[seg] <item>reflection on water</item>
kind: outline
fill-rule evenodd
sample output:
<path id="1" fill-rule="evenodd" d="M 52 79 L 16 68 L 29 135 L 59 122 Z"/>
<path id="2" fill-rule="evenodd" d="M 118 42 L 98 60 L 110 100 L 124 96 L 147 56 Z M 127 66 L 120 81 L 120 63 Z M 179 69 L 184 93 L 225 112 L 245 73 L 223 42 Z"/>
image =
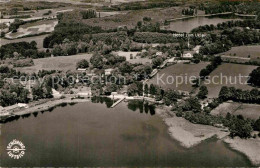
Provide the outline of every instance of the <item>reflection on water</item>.
<path id="1" fill-rule="evenodd" d="M 1 166 L 15 166 L 19 167 L 24 166 L 92 166 L 173 166 L 251 166 L 250 162 L 245 156 L 230 149 L 221 141 L 214 139 L 208 140 L 197 146 L 190 149 L 186 149 L 168 135 L 168 129 L 160 117 L 149 114 L 154 114 L 154 108 L 145 103 L 138 101 L 130 101 L 128 105 L 124 102 L 121 103 L 114 108 L 107 108 L 113 100 L 99 98 L 94 100 L 101 103 L 93 103 L 89 102 L 76 104 L 72 106 L 60 107 L 55 108 L 52 112 L 49 112 L 27 115 L 11 122 L 6 123 L 1 125 L 1 145 L 0 150 L 1 156 Z M 6 147 L 13 139 L 21 140 L 26 147 L 25 156 L 18 160 L 11 159 L 7 154 Z M 139 112 L 133 112 L 134 109 Z M 146 113 L 150 115 L 143 115 Z"/>
<path id="2" fill-rule="evenodd" d="M 144 113 L 151 113 L 149 114 L 154 115 L 155 113 L 155 105 L 150 105 L 148 104 L 150 103 L 146 102 L 139 100 L 132 100 L 128 102 L 128 109 L 132 110 L 133 111 L 137 111 L 135 110 L 139 109 L 140 113 L 146 112 Z"/>
<path id="3" fill-rule="evenodd" d="M 118 100 L 113 100 L 107 97 L 102 97 L 94 96 L 96 97 L 92 97 L 91 100 L 92 103 L 101 103 L 101 104 L 105 103 L 108 109 L 109 108 L 113 105 L 113 103 L 117 101 Z"/>

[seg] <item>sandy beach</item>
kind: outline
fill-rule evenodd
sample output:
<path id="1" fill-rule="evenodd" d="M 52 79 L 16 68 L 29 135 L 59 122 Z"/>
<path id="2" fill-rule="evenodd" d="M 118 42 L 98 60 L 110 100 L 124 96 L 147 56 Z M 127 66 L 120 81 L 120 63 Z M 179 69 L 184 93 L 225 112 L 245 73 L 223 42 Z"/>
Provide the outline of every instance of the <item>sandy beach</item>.
<path id="1" fill-rule="evenodd" d="M 239 151 L 245 154 L 253 164 L 259 166 L 260 164 L 260 138 L 254 139 L 242 139 L 238 137 L 236 137 L 233 139 L 229 137 L 226 137 L 224 140 L 224 142 L 228 143 L 232 149 Z"/>
<path id="2" fill-rule="evenodd" d="M 205 140 L 215 136 L 219 139 L 221 139 L 229 145 L 233 149 L 242 153 L 246 155 L 253 165 L 260 166 L 260 138 L 252 139 L 254 138 L 248 139 L 242 139 L 238 137 L 233 138 L 233 139 L 228 136 L 230 132 L 226 132 L 221 129 L 222 128 L 218 128 L 211 126 L 198 124 L 194 124 L 188 121 L 181 117 L 177 117 L 168 107 L 161 107 L 157 108 L 156 112 L 161 116 L 168 127 L 168 131 L 171 137 L 176 140 L 180 142 L 183 147 L 190 148 L 195 146 L 199 144 Z"/>
<path id="3" fill-rule="evenodd" d="M 217 136 L 217 138 L 221 139 L 227 136 L 229 133 L 222 130 L 222 129 L 211 126 L 198 124 L 194 124 L 180 117 L 176 117 L 175 114 L 167 109 L 163 109 L 159 108 L 157 110 L 158 114 L 162 117 L 167 126 L 169 127 L 168 130 L 171 137 L 180 142 L 180 144 L 184 147 L 189 148 L 199 144 L 203 141 L 210 138 L 214 136 Z"/>

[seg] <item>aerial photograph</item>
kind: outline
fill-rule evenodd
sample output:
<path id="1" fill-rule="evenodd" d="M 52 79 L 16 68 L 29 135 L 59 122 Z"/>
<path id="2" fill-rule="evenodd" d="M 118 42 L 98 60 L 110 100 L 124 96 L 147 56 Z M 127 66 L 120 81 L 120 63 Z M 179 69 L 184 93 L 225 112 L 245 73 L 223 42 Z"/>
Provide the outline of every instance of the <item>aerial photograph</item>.
<path id="1" fill-rule="evenodd" d="M 173 167 L 260 167 L 260 0 L 255 0 L 0 0 L 0 167 Z"/>

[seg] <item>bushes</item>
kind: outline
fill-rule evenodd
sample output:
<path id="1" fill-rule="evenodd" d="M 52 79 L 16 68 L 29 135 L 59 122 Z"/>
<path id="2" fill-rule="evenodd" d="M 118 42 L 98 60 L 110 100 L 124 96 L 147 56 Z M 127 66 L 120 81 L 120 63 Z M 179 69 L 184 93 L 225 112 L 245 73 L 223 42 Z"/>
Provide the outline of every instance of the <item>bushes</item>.
<path id="1" fill-rule="evenodd" d="M 206 86 L 202 86 L 201 85 L 200 90 L 197 96 L 198 96 L 199 99 L 205 99 L 207 97 L 208 91 L 207 87 Z"/>
<path id="2" fill-rule="evenodd" d="M 10 43 L 8 44 L 2 45 L 0 49 L 0 59 L 11 58 L 15 57 L 15 52 L 19 54 L 19 57 L 29 57 L 33 56 L 31 55 L 33 52 L 33 55 L 37 55 L 37 46 L 36 48 L 37 43 L 34 41 L 29 43 L 27 42 Z"/>
<path id="3" fill-rule="evenodd" d="M 213 60 L 212 60 L 210 65 L 209 65 L 205 68 L 200 71 L 200 77 L 203 79 L 207 77 L 205 76 L 207 76 L 220 65 L 221 65 L 222 61 L 221 57 L 217 56 L 218 57 L 214 57 Z"/>
<path id="4" fill-rule="evenodd" d="M 91 40 L 95 43 L 99 41 L 101 41 L 108 45 L 110 45 L 115 41 L 124 41 L 128 38 L 127 36 L 127 32 L 120 31 L 120 32 L 103 33 L 89 35 L 85 35 L 84 38 L 84 39 L 89 41 Z"/>
<path id="5" fill-rule="evenodd" d="M 99 33 L 104 31 L 99 27 L 93 27 L 86 25 L 82 23 L 65 22 L 61 22 L 63 23 L 60 23 L 56 26 L 54 31 L 51 35 L 46 37 L 44 40 L 43 44 L 45 48 L 51 48 L 55 45 L 53 44 L 62 44 L 62 43 L 64 39 L 68 39 L 70 41 L 78 41 L 83 39 L 84 34 L 93 33 Z"/>
<path id="6" fill-rule="evenodd" d="M 97 11 L 91 9 L 89 10 L 80 11 L 81 14 L 83 19 L 97 18 L 95 17 L 97 17 L 96 12 Z"/>
<path id="7" fill-rule="evenodd" d="M 24 87 L 20 85 L 16 85 L 12 84 L 7 87 L 9 88 L 6 88 L 0 92 L 0 105 L 3 106 L 3 107 L 12 105 L 18 103 L 28 103 L 29 99 L 28 98 L 29 91 L 28 90 L 23 88 Z"/>
<path id="8" fill-rule="evenodd" d="M 256 89 L 252 89 L 251 91 L 245 90 L 237 89 L 233 87 L 229 87 L 223 86 L 220 91 L 219 95 L 219 99 L 222 101 L 226 101 L 230 100 L 238 102 L 249 103 L 255 103 L 259 104 L 260 102 L 260 91 L 259 91 Z"/>
<path id="9" fill-rule="evenodd" d="M 88 68 L 89 66 L 89 62 L 85 59 L 82 60 L 77 63 L 77 68 Z"/>
<path id="10" fill-rule="evenodd" d="M 249 77 L 250 75 L 249 81 L 248 79 L 248 83 L 250 83 L 255 86 L 260 87 L 260 67 L 258 67 L 258 68 L 253 70 L 250 74 Z"/>
<path id="11" fill-rule="evenodd" d="M 183 111 L 192 111 L 196 113 L 201 111 L 201 105 L 198 99 L 196 98 L 190 97 L 192 98 L 190 98 L 186 100 L 184 105 L 182 107 Z"/>
<path id="12" fill-rule="evenodd" d="M 30 66 L 34 65 L 33 61 L 30 57 L 29 59 L 23 59 L 15 61 L 14 61 L 13 65 L 15 66 L 13 67 L 23 67 Z"/>
<path id="13" fill-rule="evenodd" d="M 249 138 L 251 137 L 251 133 L 253 130 L 251 124 L 252 123 L 248 120 L 246 120 L 238 116 L 232 118 L 232 121 L 230 121 L 229 129 L 230 131 L 230 135 L 231 137 L 238 136 L 241 138 Z"/>
<path id="14" fill-rule="evenodd" d="M 252 126 L 252 121 L 248 119 L 245 119 L 241 116 L 233 116 L 228 113 L 226 118 L 224 118 L 220 116 L 215 116 L 204 113 L 205 112 L 195 113 L 190 111 L 188 112 L 184 112 L 178 111 L 176 115 L 180 116 L 178 117 L 183 117 L 187 120 L 193 123 L 197 124 L 212 125 L 212 126 L 217 125 L 222 125 L 228 127 L 230 131 L 230 136 L 235 137 L 233 136 L 238 136 L 241 138 L 249 138 L 251 137 L 251 133 L 253 130 L 251 124 Z"/>

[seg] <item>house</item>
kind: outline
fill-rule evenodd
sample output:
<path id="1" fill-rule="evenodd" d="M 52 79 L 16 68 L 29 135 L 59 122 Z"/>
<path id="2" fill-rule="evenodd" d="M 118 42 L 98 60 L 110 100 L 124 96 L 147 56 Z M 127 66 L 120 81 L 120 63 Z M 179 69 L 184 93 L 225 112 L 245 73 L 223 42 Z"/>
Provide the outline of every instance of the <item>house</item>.
<path id="1" fill-rule="evenodd" d="M 201 45 L 198 45 L 194 47 L 193 50 L 194 51 L 196 51 L 194 52 L 198 54 L 201 47 Z"/>
<path id="2" fill-rule="evenodd" d="M 193 54 L 196 52 L 193 51 L 184 51 L 183 56 L 183 58 L 193 58 Z"/>
<path id="3" fill-rule="evenodd" d="M 158 73 L 158 70 L 156 69 L 154 69 L 149 76 L 150 77 L 152 77 Z"/>
<path id="4" fill-rule="evenodd" d="M 78 68 L 77 71 L 84 72 L 88 69 L 85 68 Z"/>
<path id="5" fill-rule="evenodd" d="M 201 108 L 202 110 L 210 104 L 207 102 L 202 102 L 201 104 Z"/>
<path id="6" fill-rule="evenodd" d="M 23 103 L 19 103 L 17 104 L 19 108 L 29 108 L 28 104 Z"/>
<path id="7" fill-rule="evenodd" d="M 163 53 L 158 51 L 157 53 L 156 51 L 156 56 L 162 56 Z"/>
<path id="8" fill-rule="evenodd" d="M 190 60 L 177 60 L 177 63 L 190 63 Z"/>
<path id="9" fill-rule="evenodd" d="M 166 62 L 171 63 L 176 63 L 177 61 L 176 62 L 175 57 L 168 59 L 168 61 Z"/>
<path id="10" fill-rule="evenodd" d="M 105 75 L 107 76 L 112 74 L 112 71 L 115 69 L 110 68 L 109 69 L 105 69 Z"/>
<path id="11" fill-rule="evenodd" d="M 179 93 L 184 96 L 189 96 L 191 94 L 187 91 L 185 91 L 179 90 Z"/>
<path id="12" fill-rule="evenodd" d="M 62 95 L 56 90 L 52 88 L 52 96 L 55 98 L 61 98 Z"/>

